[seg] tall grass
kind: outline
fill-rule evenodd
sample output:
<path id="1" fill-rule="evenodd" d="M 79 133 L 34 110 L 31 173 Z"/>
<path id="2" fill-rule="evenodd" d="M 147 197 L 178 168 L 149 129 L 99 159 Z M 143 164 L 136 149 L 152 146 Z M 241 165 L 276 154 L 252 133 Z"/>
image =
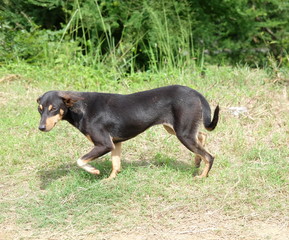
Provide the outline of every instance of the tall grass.
<path id="1" fill-rule="evenodd" d="M 228 62 L 224 49 L 218 50 L 218 41 L 223 42 L 219 37 L 226 33 L 220 32 L 220 36 L 211 36 L 214 24 L 208 25 L 206 29 L 202 30 L 199 23 L 201 13 L 192 11 L 193 3 L 186 1 L 143 1 L 132 4 L 131 8 L 117 1 L 103 1 L 91 0 L 83 1 L 75 0 L 69 2 L 63 8 L 67 18 L 59 30 L 40 30 L 41 27 L 33 23 L 33 18 L 29 18 L 30 30 L 12 31 L 5 24 L 1 25 L 4 31 L 0 44 L 6 52 L 2 58 L 0 54 L 0 61 L 12 61 L 24 59 L 29 62 L 39 65 L 44 64 L 52 67 L 60 65 L 68 66 L 75 65 L 82 65 L 91 67 L 95 69 L 104 69 L 108 71 L 113 71 L 116 75 L 115 81 L 121 76 L 138 71 L 150 71 L 157 72 L 161 70 L 172 71 L 177 68 L 180 72 L 199 69 L 201 73 L 205 68 L 206 59 L 222 64 L 221 60 Z M 279 61 L 274 54 L 267 54 L 268 58 L 265 61 L 274 72 L 278 65 L 288 66 L 288 55 L 285 48 Z M 203 53 L 219 52 L 214 58 Z M 211 49 L 213 44 L 208 41 L 216 42 L 215 51 Z M 227 40 L 228 46 L 235 46 L 231 40 Z M 200 11 L 206 6 L 198 6 Z M 251 61 L 255 59 L 250 53 Z M 258 66 L 258 60 L 254 65 Z M 125 13 L 122 16 L 122 9 Z M 206 34 L 210 37 L 205 38 Z"/>
<path id="2" fill-rule="evenodd" d="M 98 1 L 94 0 L 87 1 L 86 8 L 89 7 L 89 12 L 82 6 L 78 0 L 75 0 L 69 19 L 63 29 L 56 33 L 59 40 L 50 42 L 41 46 L 45 54 L 45 64 L 56 65 L 63 65 L 70 66 L 75 64 L 80 65 L 89 66 L 96 69 L 105 69 L 112 71 L 121 75 L 134 72 L 137 70 L 148 70 L 156 72 L 161 70 L 165 70 L 169 72 L 175 69 L 182 71 L 189 68 L 193 71 L 200 66 L 201 70 L 204 66 L 204 56 L 203 51 L 194 49 L 193 40 L 192 24 L 189 16 L 189 12 L 184 15 L 180 16 L 178 12 L 178 7 L 174 1 L 170 2 L 171 7 L 165 7 L 165 1 L 161 1 L 162 11 L 153 7 L 145 2 L 140 15 L 145 15 L 132 21 L 139 21 L 143 24 L 149 26 L 149 31 L 136 33 L 134 37 L 130 37 L 132 29 L 124 25 L 120 39 L 115 39 L 112 33 L 110 23 L 107 17 L 103 16 L 102 7 Z M 146 56 L 149 59 L 141 65 L 136 63 L 136 59 L 142 55 Z M 49 39 L 51 32 L 46 32 Z M 95 31 L 100 28 L 102 31 Z"/>
<path id="3" fill-rule="evenodd" d="M 152 35 L 153 41 L 151 41 L 148 50 L 150 58 L 150 69 L 163 69 L 186 68 L 189 66 L 195 66 L 195 55 L 193 45 L 193 35 L 190 24 L 190 19 L 188 18 L 185 20 L 181 20 L 177 12 L 172 14 L 178 16 L 177 20 L 178 24 L 177 28 L 172 28 L 173 24 L 169 23 L 168 14 L 165 7 L 163 8 L 163 12 L 156 11 L 153 7 L 146 5 L 146 11 L 148 12 L 151 24 L 152 22 Z M 187 25 L 182 23 L 187 20 Z M 162 1 L 163 5 L 165 3 Z"/>

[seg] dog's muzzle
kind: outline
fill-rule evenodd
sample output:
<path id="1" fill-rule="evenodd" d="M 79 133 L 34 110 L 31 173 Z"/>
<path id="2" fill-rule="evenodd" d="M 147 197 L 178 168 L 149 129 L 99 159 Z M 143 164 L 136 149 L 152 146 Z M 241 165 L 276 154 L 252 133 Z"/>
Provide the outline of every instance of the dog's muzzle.
<path id="1" fill-rule="evenodd" d="M 42 131 L 46 131 L 46 126 L 44 124 L 40 124 L 42 125 L 39 125 L 39 130 Z"/>

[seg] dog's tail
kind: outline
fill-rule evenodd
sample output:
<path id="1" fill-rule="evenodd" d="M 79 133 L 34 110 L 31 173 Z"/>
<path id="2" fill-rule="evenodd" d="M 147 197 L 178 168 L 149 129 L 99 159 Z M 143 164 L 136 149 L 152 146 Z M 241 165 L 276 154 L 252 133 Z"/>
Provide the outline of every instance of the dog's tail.
<path id="1" fill-rule="evenodd" d="M 213 119 L 210 123 L 210 118 L 211 118 L 209 114 L 208 118 L 209 116 L 209 120 L 207 120 L 207 125 L 205 122 L 205 115 L 204 118 L 204 122 L 205 128 L 209 131 L 213 131 L 217 125 L 219 118 L 219 114 L 220 108 L 218 104 L 214 111 Z"/>
<path id="2" fill-rule="evenodd" d="M 210 107 L 208 103 L 204 97 L 201 97 L 201 100 L 203 112 L 203 123 L 205 127 L 208 131 L 213 131 L 217 125 L 219 118 L 219 112 L 220 110 L 219 105 L 215 108 L 213 118 L 211 122 L 211 111 Z"/>

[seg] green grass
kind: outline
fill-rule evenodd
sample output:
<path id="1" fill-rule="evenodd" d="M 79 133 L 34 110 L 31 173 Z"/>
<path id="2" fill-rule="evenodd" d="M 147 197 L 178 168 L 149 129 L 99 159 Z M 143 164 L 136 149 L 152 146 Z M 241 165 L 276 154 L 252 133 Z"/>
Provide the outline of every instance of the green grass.
<path id="1" fill-rule="evenodd" d="M 182 215 L 201 214 L 217 211 L 222 215 L 243 219 L 250 215 L 261 221 L 269 218 L 281 222 L 289 215 L 288 206 L 289 193 L 288 184 L 289 137 L 288 92 L 285 84 L 273 84 L 273 80 L 264 70 L 208 66 L 204 78 L 198 72 L 144 73 L 136 73 L 126 77 L 117 77 L 110 73 L 99 74 L 99 70 L 72 66 L 68 69 L 57 68 L 33 67 L 22 64 L 5 65 L 0 70 L 0 79 L 10 74 L 18 74 L 19 78 L 0 82 L 0 107 L 1 111 L 0 126 L 1 145 L 0 152 L 0 225 L 21 228 L 29 228 L 35 237 L 47 229 L 52 229 L 60 234 L 65 232 L 74 236 L 88 232 L 97 236 L 102 233 L 135 228 L 140 225 L 154 224 L 164 226 L 173 224 L 170 219 L 180 219 Z M 174 136 L 168 135 L 162 127 L 158 126 L 123 144 L 122 160 L 123 169 L 116 179 L 108 183 L 102 180 L 109 176 L 111 167 L 108 155 L 93 163 L 102 171 L 99 177 L 92 176 L 76 166 L 76 160 L 92 147 L 85 137 L 66 122 L 60 122 L 50 133 L 41 133 L 38 129 L 39 115 L 37 111 L 36 98 L 48 89 L 64 89 L 90 91 L 105 91 L 127 93 L 175 83 L 193 87 L 205 95 L 213 107 L 219 103 L 222 109 L 220 122 L 216 130 L 208 135 L 207 148 L 217 157 L 208 179 L 197 180 L 192 177 L 198 170 L 193 167 L 193 157 L 177 140 Z M 249 112 L 238 117 L 231 114 L 228 108 L 234 106 L 246 106 Z"/>

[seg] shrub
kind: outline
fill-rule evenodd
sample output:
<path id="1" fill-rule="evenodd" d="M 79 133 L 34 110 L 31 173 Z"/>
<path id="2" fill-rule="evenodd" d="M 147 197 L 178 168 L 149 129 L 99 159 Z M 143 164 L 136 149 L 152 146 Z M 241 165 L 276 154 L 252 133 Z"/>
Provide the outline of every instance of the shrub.
<path id="1" fill-rule="evenodd" d="M 71 51 L 70 60 L 95 67 L 108 65 L 118 71 L 129 72 L 129 71 L 191 66 L 202 66 L 205 58 L 208 63 L 244 63 L 254 66 L 264 66 L 269 63 L 268 56 L 281 64 L 288 64 L 289 36 L 288 14 L 289 2 L 280 0 L 230 0 L 216 1 L 188 0 L 184 1 L 168 0 L 164 1 L 144 0 L 126 0 L 122 1 L 114 0 L 54 0 L 50 1 L 38 0 L 5 0 L 4 5 L 0 7 L 1 21 L 0 46 L 3 53 L 0 57 L 0 61 L 13 60 L 17 57 L 32 62 L 41 61 L 53 63 L 59 54 L 67 55 L 67 48 Z"/>

